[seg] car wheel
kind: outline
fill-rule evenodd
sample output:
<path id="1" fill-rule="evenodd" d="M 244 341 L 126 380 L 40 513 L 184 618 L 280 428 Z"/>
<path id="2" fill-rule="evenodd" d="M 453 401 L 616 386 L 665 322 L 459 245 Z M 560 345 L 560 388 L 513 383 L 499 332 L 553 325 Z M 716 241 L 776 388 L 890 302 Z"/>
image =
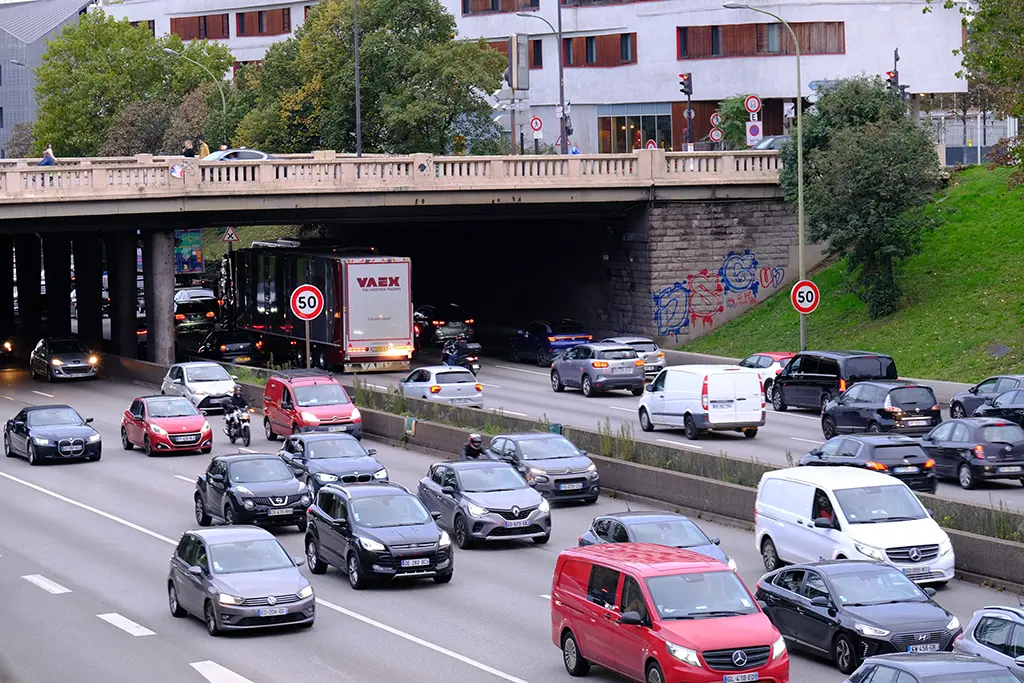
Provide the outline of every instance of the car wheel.
<path id="1" fill-rule="evenodd" d="M 836 638 L 832 647 L 832 658 L 838 670 L 845 675 L 851 674 L 858 667 L 856 651 L 850 638 L 845 634 L 840 633 Z"/>
<path id="2" fill-rule="evenodd" d="M 95 462 L 100 460 L 101 459 L 101 455 L 99 454 L 95 454 L 97 455 L 92 455 L 87 458 L 89 462 Z"/>
<path id="3" fill-rule="evenodd" d="M 649 432 L 654 431 L 654 426 L 650 419 L 648 412 L 646 408 L 640 408 L 639 413 L 639 420 L 642 431 Z"/>
<path id="4" fill-rule="evenodd" d="M 455 519 L 454 526 L 455 538 L 457 546 L 461 549 L 468 549 L 472 547 L 473 543 L 469 535 L 464 518 L 459 514 Z"/>
<path id="5" fill-rule="evenodd" d="M 12 458 L 16 456 L 11 449 L 9 436 L 5 431 L 4 436 L 4 452 L 7 458 Z"/>
<path id="6" fill-rule="evenodd" d="M 581 385 L 581 389 L 584 396 L 588 398 L 593 397 L 595 393 L 592 381 L 589 376 L 584 375 L 582 379 Z"/>
<path id="7" fill-rule="evenodd" d="M 35 466 L 39 465 L 41 462 L 37 455 L 35 446 L 30 442 L 27 449 L 27 458 L 30 465 Z"/>
<path id="8" fill-rule="evenodd" d="M 269 420 L 265 418 L 264 422 L 265 436 L 268 441 L 277 441 L 277 434 L 273 432 L 271 424 Z"/>
<path id="9" fill-rule="evenodd" d="M 743 431 L 744 437 L 750 439 L 755 438 L 758 432 L 758 428 L 751 428 Z"/>
<path id="10" fill-rule="evenodd" d="M 553 371 L 550 378 L 553 391 L 558 392 L 564 392 L 564 386 L 557 371 Z"/>
<path id="11" fill-rule="evenodd" d="M 959 482 L 962 488 L 968 490 L 976 488 L 976 481 L 973 475 L 973 473 L 970 467 L 966 462 L 960 465 L 958 472 L 958 476 Z"/>
<path id="12" fill-rule="evenodd" d="M 951 418 L 957 419 L 962 418 L 966 416 L 965 410 L 962 404 L 958 403 L 954 403 L 951 407 L 950 412 Z"/>
<path id="13" fill-rule="evenodd" d="M 550 533 L 543 536 L 533 538 L 533 542 L 538 545 L 542 545 L 547 543 L 550 539 Z"/>
<path id="14" fill-rule="evenodd" d="M 433 578 L 434 582 L 440 584 L 445 584 L 450 583 L 453 578 L 454 572 L 450 570 L 448 573 L 436 575 Z"/>
<path id="15" fill-rule="evenodd" d="M 778 412 L 785 412 L 788 406 L 785 402 L 782 392 L 782 388 L 777 385 L 773 386 L 772 399 L 772 405 L 774 410 Z"/>
<path id="16" fill-rule="evenodd" d="M 881 433 L 881 427 L 876 423 L 871 423 L 868 427 L 868 433 Z"/>
<path id="17" fill-rule="evenodd" d="M 766 402 L 771 402 L 773 397 L 772 388 L 773 384 L 771 380 L 766 380 L 764 384 L 764 393 Z"/>
<path id="18" fill-rule="evenodd" d="M 829 394 L 822 394 L 820 401 L 820 407 L 819 412 L 824 413 L 827 405 L 831 398 Z"/>
<path id="19" fill-rule="evenodd" d="M 300 533 L 305 532 L 308 527 L 308 518 L 306 514 L 303 514 L 299 519 L 296 525 Z"/>
<path id="20" fill-rule="evenodd" d="M 148 434 L 144 439 L 143 446 L 144 453 L 149 457 L 154 457 L 154 451 Z"/>
<path id="21" fill-rule="evenodd" d="M 510 345 L 509 356 L 511 362 L 516 363 L 522 362 L 521 361 L 518 351 L 514 345 Z"/>
<path id="22" fill-rule="evenodd" d="M 644 392 L 644 386 L 639 386 L 641 387 L 636 387 L 631 389 L 632 396 L 637 397 L 641 397 Z"/>
<path id="23" fill-rule="evenodd" d="M 203 527 L 209 526 L 212 520 L 206 511 L 202 497 L 197 493 L 194 498 L 194 507 L 195 517 L 198 524 Z"/>
<path id="24" fill-rule="evenodd" d="M 687 414 L 684 419 L 684 431 L 687 438 L 691 440 L 695 440 L 699 438 L 700 434 L 698 429 L 692 416 Z"/>
<path id="25" fill-rule="evenodd" d="M 329 565 L 321 559 L 319 553 L 319 545 L 315 537 L 311 535 L 307 538 L 306 545 L 306 555 L 307 565 L 311 573 L 319 575 L 325 573 Z"/>
<path id="26" fill-rule="evenodd" d="M 566 669 L 570 676 L 579 677 L 586 676 L 590 669 L 590 663 L 585 660 L 580 653 L 577 641 L 571 631 L 567 631 L 563 636 L 562 643 L 563 661 Z"/>
<path id="27" fill-rule="evenodd" d="M 134 447 L 128 438 L 126 431 L 123 426 L 121 429 L 121 438 L 122 448 L 126 451 L 131 451 Z"/>
<path id="28" fill-rule="evenodd" d="M 179 604 L 177 597 L 176 589 L 173 582 L 168 582 L 168 603 L 170 612 L 173 617 L 178 618 L 185 617 L 187 613 Z"/>
<path id="29" fill-rule="evenodd" d="M 765 537 L 761 545 L 761 552 L 763 561 L 766 571 L 770 572 L 781 567 L 782 563 L 779 557 L 774 543 L 770 537 Z"/>
<path id="30" fill-rule="evenodd" d="M 599 499 L 599 495 L 590 498 L 584 499 L 584 503 L 588 505 L 595 504 Z"/>
<path id="31" fill-rule="evenodd" d="M 836 430 L 833 418 L 825 416 L 822 420 L 822 431 L 823 435 L 826 439 L 830 439 L 836 436 Z"/>
<path id="32" fill-rule="evenodd" d="M 52 368 L 48 368 L 47 370 L 46 377 L 46 381 L 52 383 L 56 381 Z"/>
<path id="33" fill-rule="evenodd" d="M 215 610 L 211 601 L 207 600 L 204 609 L 204 619 L 206 626 L 209 635 L 215 637 L 221 635 L 221 631 L 217 619 Z"/>
<path id="34" fill-rule="evenodd" d="M 235 524 L 235 515 L 233 507 L 231 503 L 227 503 L 224 508 L 223 517 L 225 525 L 232 526 Z"/>
<path id="35" fill-rule="evenodd" d="M 535 360 L 538 367 L 549 367 L 551 362 L 546 362 L 544 355 L 538 351 L 535 356 Z"/>
<path id="36" fill-rule="evenodd" d="M 354 550 L 349 553 L 347 566 L 349 583 L 354 590 L 363 590 L 366 586 L 366 582 L 360 570 L 358 558 Z"/>
<path id="37" fill-rule="evenodd" d="M 646 683 L 664 683 L 664 675 L 660 666 L 657 662 L 651 662 L 648 666 L 646 672 Z"/>

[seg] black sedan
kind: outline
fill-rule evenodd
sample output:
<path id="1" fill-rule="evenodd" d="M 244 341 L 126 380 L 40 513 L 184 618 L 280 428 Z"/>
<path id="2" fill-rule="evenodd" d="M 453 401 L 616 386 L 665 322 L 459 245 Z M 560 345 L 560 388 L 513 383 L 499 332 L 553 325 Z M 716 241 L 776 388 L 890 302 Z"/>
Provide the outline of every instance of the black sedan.
<path id="1" fill-rule="evenodd" d="M 1017 479 L 1024 482 L 1024 428 L 1014 423 L 992 418 L 965 418 L 945 421 L 920 440 L 925 451 L 935 462 L 935 473 L 940 478 L 957 479 L 964 489 L 974 489 L 980 481 L 991 479 Z"/>
<path id="2" fill-rule="evenodd" d="M 993 399 L 998 395 L 1024 385 L 1024 375 L 1001 375 L 987 378 L 966 391 L 955 394 L 950 402 L 950 418 L 957 418 L 967 417 L 973 415 L 975 410 L 987 400 Z"/>
<path id="3" fill-rule="evenodd" d="M 652 543 L 690 550 L 720 561 L 735 572 L 737 564 L 719 548 L 720 538 L 710 538 L 689 518 L 678 513 L 663 511 L 627 511 L 596 517 L 593 521 L 590 529 L 578 538 L 579 546 L 624 542 Z"/>
<path id="4" fill-rule="evenodd" d="M 984 403 L 977 407 L 973 413 L 973 417 L 990 417 L 1011 421 L 1020 425 L 1024 425 L 1024 390 L 1010 390 L 990 399 L 986 399 Z"/>
<path id="5" fill-rule="evenodd" d="M 895 652 L 934 652 L 951 650 L 953 641 L 962 631 L 959 620 L 932 600 L 934 589 L 920 587 L 897 569 L 879 562 L 835 560 L 789 566 L 766 574 L 757 583 L 756 598 L 766 604 L 765 611 L 787 642 L 816 654 L 829 657 L 843 674 L 852 674 L 864 657 Z"/>
<path id="6" fill-rule="evenodd" d="M 311 489 L 314 494 L 325 484 L 339 482 L 345 484 L 365 483 L 388 480 L 388 473 L 385 467 L 373 457 L 376 453 L 375 449 L 365 449 L 358 439 L 346 434 L 328 433 L 300 433 L 287 438 L 278 454 Z"/>
<path id="7" fill-rule="evenodd" d="M 301 531 L 305 530 L 307 522 L 306 511 L 312 500 L 308 487 L 296 478 L 292 471 L 278 456 L 271 454 L 244 454 L 213 457 L 206 472 L 198 477 L 194 496 L 195 518 L 199 526 L 208 526 L 216 519 L 227 525 L 240 524 L 267 524 L 296 525 Z"/>
<path id="8" fill-rule="evenodd" d="M 1006 667 L 968 654 L 942 652 L 938 653 L 908 653 L 881 655 L 866 660 L 863 664 L 845 683 L 864 683 L 868 681 L 895 681 L 911 683 L 966 683 L 970 682 L 999 683 L 1020 683 L 1020 679 Z"/>
<path id="9" fill-rule="evenodd" d="M 871 433 L 892 432 L 923 434 L 942 421 L 941 411 L 931 387 L 893 380 L 859 382 L 836 398 L 827 402 L 822 412 L 821 422 L 823 435 L 828 439 L 843 433 L 867 432 Z"/>
<path id="10" fill-rule="evenodd" d="M 818 448 L 811 451 L 800 459 L 799 466 L 847 466 L 873 470 L 892 475 L 914 490 L 934 493 L 938 485 L 935 470 L 935 461 L 929 457 L 918 441 L 904 435 L 872 434 L 871 435 L 834 437 Z"/>
<path id="11" fill-rule="evenodd" d="M 84 418 L 68 405 L 40 405 L 27 407 L 6 423 L 4 434 L 4 448 L 6 457 L 25 456 L 33 467 L 45 460 L 85 459 L 96 462 L 101 458 L 102 443 L 100 434 L 90 426 L 93 418 Z"/>
<path id="12" fill-rule="evenodd" d="M 251 365 L 260 365 L 263 361 L 263 343 L 254 333 L 242 330 L 228 331 L 219 330 L 212 332 L 203 339 L 197 350 L 198 356 L 221 362 Z"/>

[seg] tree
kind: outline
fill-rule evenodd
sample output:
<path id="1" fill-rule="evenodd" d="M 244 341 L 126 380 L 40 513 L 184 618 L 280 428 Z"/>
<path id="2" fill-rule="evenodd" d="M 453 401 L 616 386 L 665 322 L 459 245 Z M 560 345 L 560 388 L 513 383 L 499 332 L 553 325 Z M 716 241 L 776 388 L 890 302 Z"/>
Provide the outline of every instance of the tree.
<path id="1" fill-rule="evenodd" d="M 5 150 L 5 154 L 7 158 L 27 158 L 31 153 L 34 141 L 32 132 L 33 125 L 27 122 L 23 122 L 14 125 L 13 129 Z"/>
<path id="2" fill-rule="evenodd" d="M 1024 49 L 1021 45 L 1020 36 L 1024 34 L 1024 5 L 1016 0 L 980 0 L 970 3 L 955 3 L 951 0 L 945 0 L 946 9 L 959 11 L 963 16 L 964 23 L 968 28 L 968 39 L 964 48 L 953 51 L 962 57 L 963 70 L 957 76 L 987 81 L 990 92 L 998 99 L 1000 111 L 1017 117 L 1024 115 L 1024 91 L 1021 87 L 1024 82 Z"/>
<path id="3" fill-rule="evenodd" d="M 39 109 L 34 131 L 36 150 L 51 142 L 60 156 L 91 156 L 97 153 L 119 113 L 128 104 L 166 100 L 176 105 L 182 95 L 211 80 L 206 72 L 187 61 L 165 53 L 164 47 L 183 52 L 216 74 L 225 74 L 233 60 L 228 49 L 219 44 L 196 40 L 184 47 L 179 37 L 173 35 L 154 38 L 145 26 L 132 27 L 127 20 L 117 21 L 100 10 L 83 14 L 76 23 L 70 24 L 50 43 L 36 72 Z"/>
<path id="4" fill-rule="evenodd" d="M 203 132 L 207 122 L 212 117 L 209 104 L 210 98 L 216 88 L 208 82 L 193 90 L 184 97 L 171 118 L 162 141 L 162 149 L 169 154 L 179 154 L 185 140 L 190 140 L 194 143 L 198 154 L 198 139 L 203 136 Z M 215 95 L 218 103 L 217 111 L 220 112 L 219 95 Z"/>
<path id="5" fill-rule="evenodd" d="M 871 317 L 877 318 L 897 311 L 901 295 L 900 269 L 904 261 L 917 250 L 926 220 L 913 210 L 929 203 L 939 183 L 939 166 L 929 132 L 906 116 L 906 104 L 878 78 L 847 79 L 822 92 L 815 114 L 804 113 L 805 187 L 805 208 L 810 240 L 825 243 L 829 255 L 844 255 Z M 781 152 L 783 159 L 782 184 L 787 200 L 796 202 L 797 188 L 795 145 L 787 145 Z"/>
<path id="6" fill-rule="evenodd" d="M 723 141 L 734 148 L 746 148 L 746 123 L 750 118 L 745 106 L 746 95 L 735 95 L 722 101 L 719 106 L 718 111 L 722 118 L 720 128 L 723 132 Z"/>
<path id="7" fill-rule="evenodd" d="M 163 145 L 164 136 L 171 119 L 172 109 L 164 100 L 155 100 L 150 102 L 142 103 L 131 102 L 122 107 L 107 130 L 105 139 L 99 150 L 100 156 L 130 156 L 142 153 L 150 153 L 155 154 L 166 150 Z"/>

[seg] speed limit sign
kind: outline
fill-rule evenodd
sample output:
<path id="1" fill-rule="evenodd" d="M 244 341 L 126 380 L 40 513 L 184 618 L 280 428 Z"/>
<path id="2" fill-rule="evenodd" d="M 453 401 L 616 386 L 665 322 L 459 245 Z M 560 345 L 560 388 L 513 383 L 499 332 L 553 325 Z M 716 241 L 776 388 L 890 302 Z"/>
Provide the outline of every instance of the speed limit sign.
<path id="1" fill-rule="evenodd" d="M 812 282 L 808 280 L 801 280 L 794 285 L 791 291 L 791 302 L 794 308 L 801 314 L 810 314 L 818 307 L 820 296 L 819 288 Z"/>
<path id="2" fill-rule="evenodd" d="M 307 283 L 296 288 L 293 292 L 290 299 L 291 310 L 295 316 L 302 320 L 307 321 L 313 320 L 323 312 L 324 306 L 324 297 L 321 291 L 316 287 Z"/>

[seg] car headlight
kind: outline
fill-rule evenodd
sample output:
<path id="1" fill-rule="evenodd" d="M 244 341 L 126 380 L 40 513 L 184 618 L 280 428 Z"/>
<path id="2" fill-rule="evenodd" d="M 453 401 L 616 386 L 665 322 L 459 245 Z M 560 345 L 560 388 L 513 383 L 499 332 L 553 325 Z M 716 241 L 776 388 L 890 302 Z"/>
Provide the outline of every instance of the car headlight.
<path id="1" fill-rule="evenodd" d="M 775 660 L 782 656 L 786 651 L 786 645 L 783 637 L 781 636 L 773 643 L 772 648 L 772 660 Z"/>
<path id="2" fill-rule="evenodd" d="M 946 629 L 950 631 L 954 631 L 960 628 L 960 623 L 957 617 L 953 616 L 949 623 L 947 624 Z"/>
<path id="3" fill-rule="evenodd" d="M 251 490 L 244 486 L 240 485 L 235 487 L 237 492 L 246 495 L 250 495 L 250 496 L 254 495 Z"/>
<path id="4" fill-rule="evenodd" d="M 862 635 L 870 637 L 881 638 L 889 635 L 891 631 L 860 623 L 855 623 L 855 630 Z"/>
<path id="5" fill-rule="evenodd" d="M 150 424 L 150 428 L 153 433 L 160 435 L 166 435 L 167 431 L 158 425 L 154 424 Z"/>
<path id="6" fill-rule="evenodd" d="M 443 547 L 442 548 L 450 546 L 451 542 L 450 536 L 444 531 L 442 531 L 439 541 L 439 547 Z"/>
<path id="7" fill-rule="evenodd" d="M 63 362 L 58 358 L 55 358 L 51 359 L 51 364 L 54 366 L 59 366 L 63 365 Z"/>
<path id="8" fill-rule="evenodd" d="M 733 572 L 737 571 L 737 565 L 734 559 L 732 558 L 728 558 L 728 560 L 727 564 L 730 570 L 735 571 Z"/>
<path id="9" fill-rule="evenodd" d="M 545 499 L 543 499 L 540 504 L 538 509 L 543 513 L 546 513 L 550 511 L 550 506 L 549 502 Z"/>
<path id="10" fill-rule="evenodd" d="M 9 352 L 11 352 L 13 349 L 12 343 L 10 341 L 6 341 L 3 345 L 5 350 Z"/>
<path id="11" fill-rule="evenodd" d="M 243 507 L 247 510 L 253 510 L 255 507 L 255 503 L 251 500 L 247 499 L 243 501 Z"/>
<path id="12" fill-rule="evenodd" d="M 951 542 L 947 539 L 947 540 L 942 542 L 939 547 L 941 557 L 953 552 L 953 547 Z"/>
<path id="13" fill-rule="evenodd" d="M 667 649 L 670 654 L 677 659 L 695 667 L 701 666 L 695 650 L 683 647 L 670 642 L 666 642 Z"/>
<path id="14" fill-rule="evenodd" d="M 597 470 L 596 466 L 597 465 L 592 463 L 588 466 L 587 471 L 589 472 L 593 472 Z"/>
<path id="15" fill-rule="evenodd" d="M 100 441 L 101 437 L 102 436 L 98 433 L 92 435 L 87 439 L 88 443 L 94 443 Z"/>
<path id="16" fill-rule="evenodd" d="M 308 585 L 297 594 L 300 599 L 305 599 L 313 595 L 313 590 L 312 586 Z"/>
<path id="17" fill-rule="evenodd" d="M 311 497 L 307 494 L 306 494 L 301 497 L 300 502 L 303 505 L 309 505 L 312 501 Z"/>
<path id="18" fill-rule="evenodd" d="M 219 594 L 218 599 L 219 603 L 223 605 L 241 605 L 243 601 L 243 598 L 236 596 L 228 594 Z"/>
<path id="19" fill-rule="evenodd" d="M 855 549 L 862 554 L 873 559 L 880 561 L 885 561 L 885 555 L 880 549 L 859 543 L 855 543 Z"/>
<path id="20" fill-rule="evenodd" d="M 378 471 L 374 473 L 374 479 L 383 480 L 388 478 L 388 473 L 386 469 L 387 468 L 383 468 Z"/>
<path id="21" fill-rule="evenodd" d="M 483 517 L 490 513 L 488 509 L 469 503 L 467 505 L 467 509 L 470 515 L 474 517 Z"/>
<path id="22" fill-rule="evenodd" d="M 211 426 L 209 422 L 205 420 L 201 431 L 211 431 Z"/>
<path id="23" fill-rule="evenodd" d="M 375 552 L 381 552 L 386 549 L 384 545 L 374 540 L 360 537 L 359 541 L 363 548 L 368 551 Z"/>
<path id="24" fill-rule="evenodd" d="M 304 411 L 299 414 L 301 418 L 304 422 L 315 423 L 319 423 L 319 418 L 313 414 L 309 412 Z"/>
<path id="25" fill-rule="evenodd" d="M 40 446 L 45 446 L 50 445 L 51 442 L 48 439 L 33 437 L 33 444 Z"/>
<path id="26" fill-rule="evenodd" d="M 94 356 L 90 356 L 88 359 L 89 364 L 94 365 L 98 363 L 98 357 Z"/>
<path id="27" fill-rule="evenodd" d="M 354 422 L 361 421 L 361 414 L 358 408 L 354 407 L 350 416 L 350 419 Z"/>
<path id="28" fill-rule="evenodd" d="M 313 476 L 315 476 L 317 480 L 323 483 L 328 483 L 333 482 L 338 480 L 338 476 L 332 474 L 324 473 L 317 473 Z"/>
<path id="29" fill-rule="evenodd" d="M 530 474 L 536 476 L 544 476 L 548 473 L 544 470 L 536 468 L 530 468 L 529 471 Z"/>
<path id="30" fill-rule="evenodd" d="M 206 398 L 207 398 L 208 394 L 203 393 L 199 392 L 194 392 L 192 395 L 192 401 L 200 402 Z"/>

